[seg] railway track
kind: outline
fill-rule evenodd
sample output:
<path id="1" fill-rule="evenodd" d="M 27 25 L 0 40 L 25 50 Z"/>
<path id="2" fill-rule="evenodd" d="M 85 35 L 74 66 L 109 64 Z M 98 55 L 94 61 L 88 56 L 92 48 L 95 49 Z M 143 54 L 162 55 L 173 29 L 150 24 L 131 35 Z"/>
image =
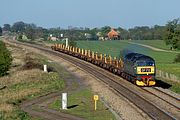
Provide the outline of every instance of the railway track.
<path id="1" fill-rule="evenodd" d="M 175 97 L 171 95 L 166 92 L 163 91 L 156 87 L 153 87 L 154 90 L 155 88 L 155 90 L 160 92 L 161 93 L 165 94 L 165 95 L 170 97 L 176 101 L 179 102 L 180 100 L 180 95 L 179 97 Z M 180 107 L 179 106 L 179 108 L 180 108 Z"/>
<path id="2" fill-rule="evenodd" d="M 160 120 L 165 120 L 178 119 L 167 112 L 163 110 L 155 105 L 150 101 L 149 101 L 144 97 L 137 91 L 133 90 L 135 89 L 139 89 L 140 91 L 140 88 L 130 84 L 130 83 L 126 81 L 121 81 L 123 80 L 119 77 L 114 75 L 113 74 L 106 71 L 93 65 L 88 63 L 81 60 L 77 60 L 77 58 L 67 55 L 63 53 L 56 52 L 46 48 L 41 47 L 36 45 L 32 45 L 23 43 L 18 43 L 20 44 L 38 49 L 43 51 L 49 54 L 54 54 L 52 55 L 60 56 L 65 60 L 81 68 L 85 71 L 89 73 L 97 78 L 108 85 L 109 86 L 119 94 L 125 97 L 140 109 L 146 113 L 147 115 L 153 119 Z"/>
<path id="3" fill-rule="evenodd" d="M 160 99 L 168 104 L 173 107 L 177 109 L 178 110 L 180 110 L 180 106 L 179 102 L 180 104 L 180 99 L 171 95 L 166 93 L 163 91 L 159 90 L 159 89 L 154 87 L 152 88 L 148 88 L 144 87 L 146 88 L 142 88 L 143 90 L 152 95 L 155 97 L 158 97 L 156 98 Z"/>

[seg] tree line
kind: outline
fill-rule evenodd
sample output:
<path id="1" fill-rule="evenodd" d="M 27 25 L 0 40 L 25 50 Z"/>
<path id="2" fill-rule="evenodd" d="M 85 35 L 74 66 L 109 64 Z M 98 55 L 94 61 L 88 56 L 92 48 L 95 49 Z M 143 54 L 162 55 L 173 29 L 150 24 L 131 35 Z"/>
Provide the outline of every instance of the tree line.
<path id="1" fill-rule="evenodd" d="M 51 28 L 47 29 L 42 27 L 39 27 L 32 23 L 32 24 L 25 23 L 21 21 L 15 23 L 11 26 L 10 24 L 6 24 L 1 28 L 0 26 L 0 34 L 2 34 L 2 31 L 8 31 L 16 33 L 18 35 L 18 39 L 22 39 L 23 35 L 24 35 L 29 39 L 33 40 L 41 38 L 44 40 L 48 40 L 48 38 L 50 34 L 58 38 L 62 37 L 61 34 L 63 34 L 63 37 L 67 37 L 71 40 L 98 40 L 98 37 L 103 36 L 101 37 L 106 37 L 108 32 L 111 30 L 111 26 L 106 26 L 99 28 L 91 28 L 93 29 L 88 28 L 84 28 L 80 27 L 80 28 L 75 27 L 71 27 L 67 29 L 55 28 Z M 163 40 L 165 41 L 167 45 L 172 45 L 172 48 L 176 49 L 180 49 L 180 21 L 179 19 L 175 19 L 173 20 L 168 22 L 166 25 L 162 26 L 158 25 L 154 25 L 153 27 L 145 26 L 139 26 L 132 28 L 126 29 L 119 27 L 114 29 L 120 34 L 120 39 L 123 40 Z"/>
<path id="2" fill-rule="evenodd" d="M 11 26 L 10 24 L 4 24 L 3 28 L 1 29 L 4 31 L 8 31 L 15 32 L 19 34 L 25 34 L 29 39 L 33 39 L 42 38 L 47 39 L 47 38 L 49 34 L 53 34 L 54 36 L 59 37 L 61 33 L 62 34 L 67 37 L 74 40 L 84 40 L 88 39 L 93 40 L 97 40 L 99 35 L 100 36 L 106 37 L 108 32 L 112 29 L 111 28 L 110 26 L 106 26 L 99 28 L 91 28 L 93 29 L 87 28 L 73 28 L 69 29 L 53 28 L 47 29 L 42 27 L 38 27 L 34 24 L 28 24 L 21 21 L 15 23 Z M 131 39 L 132 40 L 162 40 L 163 38 L 166 26 L 162 26 L 156 25 L 152 27 L 146 26 L 137 27 L 131 28 L 127 30 L 123 28 L 119 27 L 114 29 L 120 33 L 120 39 L 125 40 Z M 89 36 L 85 36 L 85 32 L 89 34 Z"/>

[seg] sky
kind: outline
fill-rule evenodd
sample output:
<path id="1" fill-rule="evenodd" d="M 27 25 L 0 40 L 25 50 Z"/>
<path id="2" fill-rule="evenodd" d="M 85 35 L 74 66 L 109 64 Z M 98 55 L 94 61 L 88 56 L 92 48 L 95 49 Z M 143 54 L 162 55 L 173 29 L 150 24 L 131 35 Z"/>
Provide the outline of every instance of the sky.
<path id="1" fill-rule="evenodd" d="M 138 26 L 149 26 L 151 27 L 157 24 L 160 25 L 165 25 L 167 22 L 176 18 L 180 18 L 180 0 L 0 0 L 0 27 L 7 23 L 11 25 L 18 21 L 22 21 L 26 23 L 33 23 L 37 25 L 37 26 L 41 26 L 47 28 L 51 28 L 55 27 L 66 28 L 69 26 L 78 27 L 87 27 L 91 28 L 107 26 L 116 27 L 114 28 L 121 27 L 126 29 L 131 28 Z"/>

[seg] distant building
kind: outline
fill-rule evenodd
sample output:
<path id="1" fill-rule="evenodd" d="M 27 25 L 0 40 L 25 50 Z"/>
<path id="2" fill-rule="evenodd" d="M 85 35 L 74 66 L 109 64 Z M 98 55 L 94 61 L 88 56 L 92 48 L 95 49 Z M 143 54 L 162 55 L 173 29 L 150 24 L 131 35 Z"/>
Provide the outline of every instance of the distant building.
<path id="1" fill-rule="evenodd" d="M 104 41 L 105 39 L 105 37 L 101 34 L 103 33 L 99 32 L 96 34 L 99 40 Z"/>
<path id="2" fill-rule="evenodd" d="M 84 35 L 87 40 L 92 40 L 93 38 L 92 34 L 86 33 Z"/>
<path id="3" fill-rule="evenodd" d="M 108 38 L 108 39 L 113 40 L 118 40 L 120 38 L 120 34 L 116 31 L 114 29 L 110 29 L 112 30 L 107 34 Z"/>
<path id="4" fill-rule="evenodd" d="M 50 40 L 53 41 L 57 41 L 59 39 L 56 37 L 50 37 Z"/>
<path id="5" fill-rule="evenodd" d="M 50 36 L 47 38 L 52 41 L 55 41 L 60 40 L 56 37 L 54 37 L 51 33 Z"/>

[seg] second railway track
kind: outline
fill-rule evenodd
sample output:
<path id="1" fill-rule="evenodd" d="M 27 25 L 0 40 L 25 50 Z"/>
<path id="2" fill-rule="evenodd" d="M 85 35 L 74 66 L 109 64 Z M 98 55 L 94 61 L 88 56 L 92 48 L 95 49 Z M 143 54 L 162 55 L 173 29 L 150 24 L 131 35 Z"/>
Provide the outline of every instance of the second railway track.
<path id="1" fill-rule="evenodd" d="M 22 43 L 19 43 L 19 44 L 35 48 L 43 51 L 49 54 L 53 54 L 54 55 L 59 56 L 65 60 L 81 68 L 87 72 L 94 76 L 105 83 L 109 86 L 113 88 L 117 93 L 125 97 L 140 109 L 146 113 L 147 115 L 153 119 L 160 120 L 167 120 L 176 119 L 180 119 L 179 116 L 174 116 L 170 113 L 169 113 L 153 104 L 152 102 L 147 99 L 143 96 L 141 96 L 141 94 L 138 90 L 142 91 L 137 87 L 133 85 L 126 81 L 123 81 L 122 78 L 121 78 L 110 73 L 109 72 L 97 67 L 94 65 L 88 63 L 81 60 L 79 60 L 74 57 L 67 55 L 63 53 L 56 52 L 46 48 L 44 48 L 40 46 Z M 133 89 L 137 89 L 136 91 Z"/>

